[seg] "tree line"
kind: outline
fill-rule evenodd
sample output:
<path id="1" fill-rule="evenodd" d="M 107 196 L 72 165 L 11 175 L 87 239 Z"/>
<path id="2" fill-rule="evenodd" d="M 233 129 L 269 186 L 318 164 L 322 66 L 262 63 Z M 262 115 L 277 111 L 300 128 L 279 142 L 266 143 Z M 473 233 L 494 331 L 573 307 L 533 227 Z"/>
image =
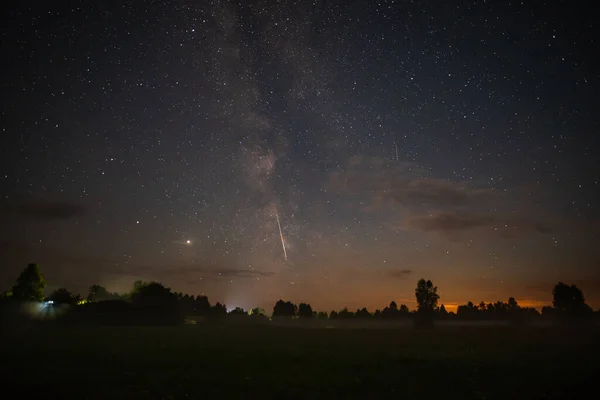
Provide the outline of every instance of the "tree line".
<path id="1" fill-rule="evenodd" d="M 111 292 L 99 285 L 92 285 L 85 298 L 62 288 L 55 290 L 48 296 L 43 295 L 46 283 L 38 264 L 29 264 L 18 277 L 14 286 L 2 295 L 3 302 L 44 302 L 62 310 L 69 310 L 60 317 L 67 321 L 121 323 L 158 323 L 177 324 L 194 317 L 243 317 L 266 318 L 264 309 L 254 308 L 248 312 L 238 307 L 229 311 L 223 303 L 211 304 L 207 296 L 201 295 L 194 296 L 176 292 L 158 282 L 135 282 L 130 292 L 122 294 Z M 512 296 L 505 302 L 501 301 L 475 304 L 471 302 L 458 306 L 456 312 L 448 312 L 443 304 L 438 305 L 440 297 L 431 280 L 420 279 L 415 289 L 416 309 L 411 311 L 406 304 L 397 305 L 394 301 L 381 310 L 370 311 L 365 307 L 352 312 L 346 308 L 339 311 L 315 311 L 308 302 L 297 305 L 290 301 L 279 300 L 274 304 L 272 318 L 291 318 L 333 320 L 396 320 L 409 319 L 419 326 L 431 326 L 435 320 L 455 320 L 478 321 L 483 320 L 506 321 L 523 323 L 539 317 L 548 317 L 563 321 L 582 321 L 600 314 L 600 310 L 595 313 L 586 303 L 583 292 L 574 285 L 568 285 L 562 282 L 555 285 L 552 294 L 554 304 L 542 308 L 541 313 L 531 307 L 521 307 Z"/>

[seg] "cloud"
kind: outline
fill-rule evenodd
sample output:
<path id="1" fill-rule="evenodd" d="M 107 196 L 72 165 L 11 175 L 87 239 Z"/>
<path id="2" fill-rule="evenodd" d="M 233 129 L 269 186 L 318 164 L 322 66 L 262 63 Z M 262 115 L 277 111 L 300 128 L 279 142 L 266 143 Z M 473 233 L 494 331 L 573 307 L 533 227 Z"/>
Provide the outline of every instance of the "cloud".
<path id="1" fill-rule="evenodd" d="M 49 265 L 60 266 L 60 273 L 69 276 L 75 271 L 94 271 L 93 275 L 111 275 L 138 276 L 148 280 L 153 279 L 167 280 L 174 277 L 184 277 L 191 280 L 197 279 L 246 278 L 269 277 L 275 275 L 275 272 L 252 269 L 243 269 L 229 268 L 222 265 L 210 266 L 200 263 L 164 264 L 140 264 L 125 262 L 121 260 L 87 254 L 82 254 L 72 251 L 66 251 L 55 246 L 31 245 L 12 240 L 1 240 L 0 249 L 5 254 L 10 254 L 26 258 L 26 262 L 35 262 L 45 266 Z"/>
<path id="2" fill-rule="evenodd" d="M 398 270 L 392 271 L 391 276 L 397 278 L 405 278 L 412 274 L 415 271 L 408 269 L 401 269 L 403 270 Z"/>
<path id="3" fill-rule="evenodd" d="M 491 189 L 477 189 L 469 186 L 465 183 L 439 179 L 425 178 L 421 178 L 406 182 L 402 182 L 396 185 L 388 192 L 388 196 L 402 205 L 415 207 L 422 206 L 431 206 L 435 207 L 448 206 L 450 207 L 455 206 L 478 205 L 493 200 L 497 197 L 496 193 Z"/>
<path id="4" fill-rule="evenodd" d="M 513 218 L 503 225 L 502 228 L 497 231 L 500 236 L 504 238 L 513 238 L 526 233 L 533 233 L 548 234 L 556 231 L 555 227 L 543 222 L 520 217 L 521 218 Z"/>
<path id="5" fill-rule="evenodd" d="M 469 182 L 433 178 L 428 176 L 429 172 L 410 162 L 402 162 L 383 157 L 352 156 L 347 161 L 346 168 L 331 173 L 329 179 L 329 188 L 334 191 L 346 194 L 367 195 L 371 200 L 372 204 L 366 207 L 366 211 L 373 211 L 385 205 L 399 205 L 410 210 L 427 208 L 431 209 L 488 206 L 500 199 L 501 193 L 490 188 L 476 188 Z"/>
<path id="6" fill-rule="evenodd" d="M 426 215 L 422 215 L 411 217 L 403 225 L 409 227 L 418 229 L 425 232 L 435 232 L 454 237 L 461 232 L 482 228 L 494 228 L 492 232 L 503 238 L 513 238 L 525 234 L 534 233 L 547 234 L 553 232 L 554 228 L 548 224 L 522 217 L 509 217 L 505 218 L 489 215 L 466 212 L 444 211 L 439 211 Z"/>
<path id="7" fill-rule="evenodd" d="M 444 211 L 429 215 L 412 217 L 408 221 L 408 225 L 419 229 L 426 232 L 431 232 L 431 231 L 447 233 L 451 232 L 467 230 L 482 227 L 489 226 L 495 223 L 495 219 L 487 216 L 470 214 L 460 214 Z"/>
<path id="8" fill-rule="evenodd" d="M 268 272 L 256 270 L 240 269 L 221 269 L 212 271 L 211 270 L 213 277 L 216 273 L 216 276 L 230 277 L 249 278 L 264 277 L 268 277 L 276 274 L 273 272 Z"/>
<path id="9" fill-rule="evenodd" d="M 54 202 L 37 200 L 39 201 L 28 201 L 17 204 L 4 206 L 2 209 L 3 213 L 16 215 L 36 220 L 44 221 L 57 220 L 67 220 L 84 214 L 85 210 L 82 206 L 68 202 Z"/>
<path id="10" fill-rule="evenodd" d="M 557 220 L 556 216 L 544 216 L 543 211 L 526 202 L 522 202 L 523 197 L 529 201 L 529 196 L 523 193 L 519 197 L 519 189 L 507 190 L 497 190 L 486 187 L 479 187 L 468 181 L 460 181 L 431 177 L 430 171 L 424 170 L 414 163 L 397 161 L 390 158 L 357 155 L 348 158 L 344 168 L 331 173 L 329 177 L 329 189 L 336 192 L 360 197 L 360 210 L 368 213 L 387 212 L 388 224 L 393 230 L 404 229 L 416 229 L 423 232 L 441 234 L 452 240 L 460 239 L 462 233 L 477 230 L 486 230 L 490 234 L 505 239 L 509 239 L 529 234 L 549 234 L 569 225 Z"/>

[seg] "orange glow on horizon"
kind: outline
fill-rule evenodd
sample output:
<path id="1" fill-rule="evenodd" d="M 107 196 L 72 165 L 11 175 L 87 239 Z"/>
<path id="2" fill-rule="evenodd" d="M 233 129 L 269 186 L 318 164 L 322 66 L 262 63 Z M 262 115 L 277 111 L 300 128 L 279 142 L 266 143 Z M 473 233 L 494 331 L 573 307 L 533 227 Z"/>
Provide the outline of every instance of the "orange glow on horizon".
<path id="1" fill-rule="evenodd" d="M 539 311 L 541 311 L 542 307 L 546 306 L 550 306 L 552 305 L 551 301 L 528 300 L 522 299 L 516 299 L 520 307 L 529 307 L 534 308 Z M 468 301 L 460 303 L 442 303 L 448 312 L 452 312 L 456 313 L 459 305 L 467 305 Z M 497 301 L 484 301 L 485 304 L 494 303 Z M 480 302 L 471 301 L 476 305 L 480 305 Z"/>

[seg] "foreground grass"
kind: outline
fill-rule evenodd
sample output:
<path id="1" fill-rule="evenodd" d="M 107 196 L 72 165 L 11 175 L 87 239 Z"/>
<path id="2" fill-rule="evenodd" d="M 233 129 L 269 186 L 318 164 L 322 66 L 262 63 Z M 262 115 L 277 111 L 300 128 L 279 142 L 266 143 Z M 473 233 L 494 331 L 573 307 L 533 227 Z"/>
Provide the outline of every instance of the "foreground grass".
<path id="1" fill-rule="evenodd" d="M 299 329 L 268 326 L 197 325 L 174 327 L 33 328 L 2 336 L 0 372 L 6 379 L 2 392 L 15 390 L 29 398 L 35 393 L 46 398 L 265 398 L 363 398 L 517 399 L 579 398 L 584 389 L 589 388 L 599 372 L 597 362 L 600 351 L 596 329 L 574 331 L 525 328 L 449 328 L 426 332 L 410 330 L 383 330 Z"/>

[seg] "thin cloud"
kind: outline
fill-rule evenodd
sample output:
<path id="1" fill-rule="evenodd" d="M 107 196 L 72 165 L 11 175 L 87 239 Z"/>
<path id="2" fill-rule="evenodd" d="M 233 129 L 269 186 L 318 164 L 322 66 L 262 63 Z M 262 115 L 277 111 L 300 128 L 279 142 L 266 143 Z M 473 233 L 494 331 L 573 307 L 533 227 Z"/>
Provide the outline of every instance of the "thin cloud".
<path id="1" fill-rule="evenodd" d="M 120 275 L 145 277 L 145 279 L 168 279 L 175 276 L 184 276 L 191 280 L 197 279 L 246 278 L 269 277 L 275 275 L 275 272 L 252 269 L 244 269 L 228 268 L 221 265 L 217 266 L 208 266 L 204 264 L 177 264 L 153 265 L 126 263 L 120 260 L 90 255 L 84 255 L 69 251 L 65 251 L 54 247 L 38 245 L 34 246 L 10 240 L 1 240 L 0 245 L 0 250 L 18 256 L 27 257 L 27 261 L 35 262 L 44 265 L 60 265 L 63 271 L 87 269 L 95 270 L 102 275 Z"/>
<path id="2" fill-rule="evenodd" d="M 256 270 L 240 269 L 218 269 L 220 270 L 211 271 L 213 276 L 219 276 L 228 277 L 249 278 L 264 277 L 268 277 L 276 274 L 273 272 L 268 272 Z"/>
<path id="3" fill-rule="evenodd" d="M 85 209 L 81 206 L 73 203 L 67 202 L 35 201 L 27 201 L 19 204 L 7 205 L 2 208 L 2 212 L 5 214 L 15 215 L 31 219 L 43 221 L 62 220 L 66 220 L 85 214 Z"/>
<path id="4" fill-rule="evenodd" d="M 388 196 L 402 205 L 415 207 L 422 206 L 442 207 L 447 206 L 451 207 L 456 206 L 477 205 L 494 200 L 497 196 L 493 190 L 489 189 L 478 189 L 471 187 L 464 183 L 440 179 L 423 178 L 397 184 L 397 185 L 390 190 Z"/>
<path id="5" fill-rule="evenodd" d="M 469 214 L 460 214 L 444 211 L 443 211 L 430 215 L 413 217 L 408 220 L 408 225 L 419 229 L 426 232 L 441 232 L 446 233 L 460 231 L 489 226 L 495 223 L 495 219 L 488 216 Z"/>
<path id="6" fill-rule="evenodd" d="M 549 234 L 555 231 L 555 228 L 543 222 L 524 218 L 514 218 L 503 225 L 503 227 L 497 231 L 500 236 L 504 238 L 513 238 L 528 233 L 532 233 Z"/>
<path id="7" fill-rule="evenodd" d="M 478 188 L 467 182 L 439 179 L 428 177 L 428 172 L 420 168 L 417 164 L 397 161 L 382 157 L 354 156 L 348 159 L 345 170 L 331 172 L 329 179 L 329 189 L 346 194 L 366 195 L 371 198 L 372 204 L 364 208 L 365 211 L 372 211 L 385 205 L 396 204 L 412 210 L 427 208 L 433 209 L 442 208 L 452 208 L 485 206 L 500 199 L 500 192 L 487 188 Z"/>
<path id="8" fill-rule="evenodd" d="M 391 276 L 395 278 L 406 278 L 414 272 L 413 270 L 409 269 L 401 269 L 403 270 L 398 270 L 392 271 Z"/>
<path id="9" fill-rule="evenodd" d="M 438 211 L 428 215 L 422 215 L 411 217 L 403 225 L 411 228 L 415 228 L 425 232 L 429 232 L 440 233 L 450 237 L 455 238 L 462 232 L 482 228 L 493 228 L 492 232 L 500 237 L 509 239 L 524 235 L 533 233 L 546 234 L 553 232 L 554 228 L 547 224 L 542 222 L 520 217 L 518 218 L 511 217 L 505 218 L 482 214 L 465 212 L 443 211 Z"/>

